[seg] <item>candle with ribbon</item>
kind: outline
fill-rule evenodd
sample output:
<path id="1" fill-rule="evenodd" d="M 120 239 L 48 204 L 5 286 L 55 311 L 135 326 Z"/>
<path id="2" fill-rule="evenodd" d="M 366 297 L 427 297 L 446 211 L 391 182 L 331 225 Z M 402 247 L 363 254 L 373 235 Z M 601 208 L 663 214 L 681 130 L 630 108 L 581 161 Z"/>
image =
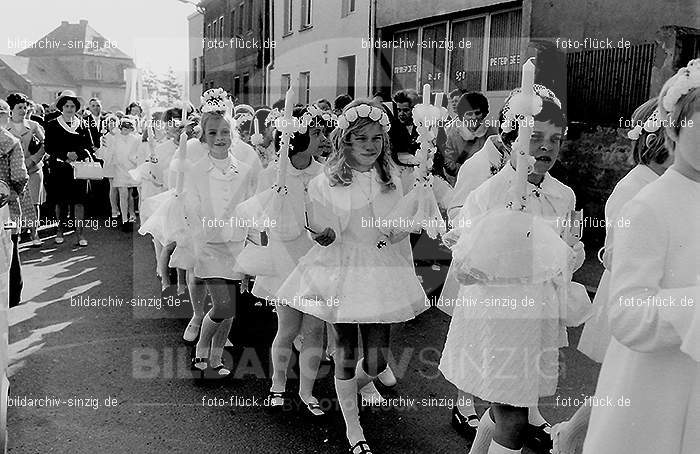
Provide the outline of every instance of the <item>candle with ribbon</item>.
<path id="1" fill-rule="evenodd" d="M 290 139 L 295 130 L 294 119 L 292 115 L 293 107 L 293 90 L 291 85 L 285 96 L 285 106 L 283 116 L 276 120 L 276 129 L 281 132 L 280 147 L 280 156 L 277 179 L 277 186 L 278 190 L 282 190 L 286 183 L 286 176 L 289 163 L 288 153 L 289 154 Z"/>

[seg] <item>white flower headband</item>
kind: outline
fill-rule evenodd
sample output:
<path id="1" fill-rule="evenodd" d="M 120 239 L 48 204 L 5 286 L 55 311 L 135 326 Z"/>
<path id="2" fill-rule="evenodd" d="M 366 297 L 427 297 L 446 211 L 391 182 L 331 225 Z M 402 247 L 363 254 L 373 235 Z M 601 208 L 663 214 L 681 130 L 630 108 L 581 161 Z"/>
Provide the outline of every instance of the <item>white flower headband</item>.
<path id="1" fill-rule="evenodd" d="M 312 122 L 314 118 L 319 117 L 323 120 L 329 123 L 337 123 L 337 117 L 332 113 L 321 109 L 315 105 L 312 104 L 307 107 L 307 112 L 302 116 L 302 120 L 308 125 Z"/>
<path id="2" fill-rule="evenodd" d="M 265 120 L 264 125 L 267 126 L 271 124 L 274 124 L 277 118 L 281 117 L 284 113 L 279 110 L 280 109 L 274 108 L 269 113 Z"/>
<path id="3" fill-rule="evenodd" d="M 671 85 L 662 100 L 662 106 L 667 112 L 671 112 L 682 96 L 683 96 L 695 88 L 700 87 L 700 59 L 694 59 L 690 61 L 686 67 L 682 68 L 673 76 Z"/>
<path id="4" fill-rule="evenodd" d="M 216 88 L 205 91 L 201 97 L 201 102 L 202 106 L 201 110 L 203 113 L 208 112 L 220 112 L 232 117 L 233 109 L 233 102 L 229 99 L 226 91 L 222 88 Z"/>
<path id="5" fill-rule="evenodd" d="M 532 115 L 535 116 L 541 112 L 543 105 L 543 99 L 550 99 L 557 107 L 561 109 L 561 102 L 553 92 L 545 86 L 538 84 L 533 84 L 533 90 L 536 96 L 533 98 L 529 98 L 522 93 L 521 88 L 514 89 L 507 100 L 503 109 L 503 114 L 504 120 L 502 124 L 502 131 L 509 132 L 513 130 L 513 124 L 519 118 L 523 116 L 525 112 L 532 110 Z M 530 101 L 534 103 L 529 110 L 527 105 Z"/>
<path id="6" fill-rule="evenodd" d="M 648 133 L 653 134 L 657 132 L 662 125 L 658 108 L 656 108 L 653 112 L 651 116 L 645 121 L 643 125 L 638 123 L 634 128 L 627 133 L 627 137 L 632 140 L 638 140 L 641 135 L 642 129 Z"/>
<path id="7" fill-rule="evenodd" d="M 337 120 L 337 124 L 339 128 L 344 130 L 349 128 L 349 126 L 359 118 L 370 118 L 372 121 L 379 122 L 385 132 L 389 132 L 390 126 L 389 119 L 386 113 L 380 108 L 365 104 L 361 104 L 356 106 L 355 106 L 348 109 L 338 116 Z"/>

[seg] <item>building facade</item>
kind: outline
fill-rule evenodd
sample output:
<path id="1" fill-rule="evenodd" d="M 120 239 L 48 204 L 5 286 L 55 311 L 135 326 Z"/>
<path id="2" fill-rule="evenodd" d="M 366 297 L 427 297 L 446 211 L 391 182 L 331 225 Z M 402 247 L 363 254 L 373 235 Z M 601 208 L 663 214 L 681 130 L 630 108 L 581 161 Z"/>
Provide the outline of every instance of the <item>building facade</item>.
<path id="1" fill-rule="evenodd" d="M 296 95 L 295 101 L 304 104 L 325 98 L 331 101 L 338 95 L 346 93 L 354 97 L 364 97 L 370 95 L 372 54 L 366 43 L 372 34 L 371 17 L 371 0 L 269 0 L 273 18 L 273 38 L 276 44 L 273 65 L 270 71 L 268 88 L 270 103 L 283 97 L 289 86 L 293 84 Z"/>
<path id="2" fill-rule="evenodd" d="M 271 58 L 271 49 L 269 35 L 269 11 L 267 2 L 250 0 L 203 0 L 198 4 L 206 10 L 203 18 L 204 56 L 204 75 L 202 79 L 202 90 L 218 87 L 224 88 L 241 104 L 260 105 L 265 103 L 266 68 Z"/>
<path id="3" fill-rule="evenodd" d="M 91 27 L 85 19 L 76 24 L 71 24 L 67 21 L 62 21 L 61 25 L 37 41 L 43 45 L 26 48 L 13 56 L 0 56 L 0 96 L 7 96 L 5 92 L 22 91 L 36 101 L 43 103 L 52 103 L 60 91 L 70 89 L 86 99 L 93 97 L 100 98 L 106 110 L 122 110 L 126 86 L 123 70 L 135 67 L 133 59 L 117 48 L 116 43 L 105 38 Z"/>
<path id="4" fill-rule="evenodd" d="M 204 15 L 198 12 L 196 12 L 188 16 L 188 34 L 189 66 L 188 87 L 189 100 L 193 105 L 198 106 L 201 98 L 204 75 L 205 77 L 203 46 L 203 33 Z"/>

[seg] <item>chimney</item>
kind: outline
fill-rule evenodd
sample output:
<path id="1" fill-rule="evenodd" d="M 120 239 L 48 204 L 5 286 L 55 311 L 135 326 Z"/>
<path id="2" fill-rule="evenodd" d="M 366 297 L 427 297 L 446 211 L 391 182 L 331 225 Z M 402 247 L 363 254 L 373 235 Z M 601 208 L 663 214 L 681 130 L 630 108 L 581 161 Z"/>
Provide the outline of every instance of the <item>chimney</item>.
<path id="1" fill-rule="evenodd" d="M 88 21 L 84 19 L 81 19 L 79 22 L 80 25 L 87 25 L 88 23 Z"/>
<path id="2" fill-rule="evenodd" d="M 69 22 L 67 21 L 62 21 L 61 24 L 61 26 L 64 26 L 69 25 Z"/>

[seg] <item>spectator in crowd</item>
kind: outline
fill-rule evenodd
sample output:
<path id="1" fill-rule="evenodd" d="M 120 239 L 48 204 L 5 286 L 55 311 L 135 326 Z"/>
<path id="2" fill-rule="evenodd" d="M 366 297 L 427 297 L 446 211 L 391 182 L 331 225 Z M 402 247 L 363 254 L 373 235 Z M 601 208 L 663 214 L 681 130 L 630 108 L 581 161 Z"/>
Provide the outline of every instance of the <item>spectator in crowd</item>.
<path id="1" fill-rule="evenodd" d="M 395 117 L 398 119 L 400 126 L 392 139 L 392 146 L 396 148 L 400 154 L 409 154 L 414 155 L 419 146 L 417 140 L 418 134 L 413 124 L 412 109 L 419 101 L 419 95 L 414 89 L 404 89 L 395 93 L 393 99 L 396 111 Z"/>
<path id="2" fill-rule="evenodd" d="M 322 110 L 330 112 L 332 111 L 332 106 L 330 101 L 324 98 L 321 98 L 315 102 L 315 105 L 321 109 Z"/>
<path id="3" fill-rule="evenodd" d="M 46 114 L 44 118 L 45 122 L 45 125 L 51 120 L 59 117 L 61 114 L 57 107 L 55 102 L 51 104 L 47 107 L 47 109 Z M 58 96 L 59 98 L 62 92 L 61 93 L 60 91 Z"/>
<path id="4" fill-rule="evenodd" d="M 38 122 L 26 118 L 26 111 L 31 101 L 23 93 L 12 93 L 7 98 L 7 102 L 10 107 L 11 113 L 8 130 L 19 140 L 23 151 L 24 161 L 28 174 L 28 185 L 20 196 L 23 225 L 28 226 L 31 236 L 32 244 L 35 248 L 41 245 L 38 233 L 39 207 L 45 200 L 45 194 L 43 186 L 43 158 L 45 153 L 44 146 L 44 130 Z"/>
<path id="5" fill-rule="evenodd" d="M 354 99 L 347 94 L 341 94 L 336 97 L 334 101 L 334 106 L 333 111 L 336 115 L 340 115 L 345 107 Z"/>
<path id="6" fill-rule="evenodd" d="M 104 118 L 102 114 L 102 108 L 101 101 L 97 98 L 91 98 L 88 102 L 88 107 L 85 118 L 93 145 L 94 146 L 93 151 L 97 151 L 100 146 L 103 127 L 103 122 Z"/>
<path id="7" fill-rule="evenodd" d="M 448 108 L 449 117 L 453 119 L 457 117 L 457 105 L 461 97 L 467 91 L 461 90 L 463 89 L 456 88 L 449 93 L 448 100 L 448 104 L 447 108 Z"/>
<path id="8" fill-rule="evenodd" d="M 19 140 L 7 131 L 10 113 L 9 105 L 4 100 L 0 100 L 0 178 L 9 188 L 9 193 L 0 197 L 0 205 L 9 204 L 10 220 L 18 225 L 21 213 L 19 196 L 24 190 L 28 177 Z M 15 229 L 11 236 L 13 244 L 13 249 L 9 277 L 9 307 L 17 306 L 21 300 L 21 293 L 23 285 L 21 271 L 21 264 L 18 251 L 18 244 L 19 234 Z"/>
<path id="9" fill-rule="evenodd" d="M 37 122 L 38 123 L 43 127 L 44 127 L 44 121 L 45 111 L 43 105 L 32 101 L 30 101 L 33 105 L 34 110 L 32 114 L 29 116 L 29 120 L 30 119 Z"/>
<path id="10" fill-rule="evenodd" d="M 447 137 L 444 154 L 444 165 L 445 175 L 449 182 L 454 186 L 459 169 L 464 162 L 482 148 L 488 137 L 498 133 L 497 128 L 485 124 L 484 120 L 489 111 L 488 101 L 484 95 L 478 92 L 470 92 L 461 96 L 457 106 L 457 116 L 451 127 L 447 131 Z"/>
<path id="11" fill-rule="evenodd" d="M 80 160 L 91 159 L 93 146 L 88 129 L 76 114 L 82 104 L 82 100 L 72 90 L 64 90 L 56 102 L 56 107 L 62 112 L 59 117 L 48 122 L 46 129 L 46 151 L 49 156 L 49 174 L 47 180 L 47 194 L 51 203 L 55 206 L 56 217 L 59 223 L 55 240 L 56 244 L 62 244 L 64 240 L 64 231 L 69 210 L 72 206 L 75 229 L 79 246 L 84 247 L 89 245 L 83 234 L 84 214 L 84 205 L 87 195 L 87 180 L 74 179 L 72 163 Z"/>

